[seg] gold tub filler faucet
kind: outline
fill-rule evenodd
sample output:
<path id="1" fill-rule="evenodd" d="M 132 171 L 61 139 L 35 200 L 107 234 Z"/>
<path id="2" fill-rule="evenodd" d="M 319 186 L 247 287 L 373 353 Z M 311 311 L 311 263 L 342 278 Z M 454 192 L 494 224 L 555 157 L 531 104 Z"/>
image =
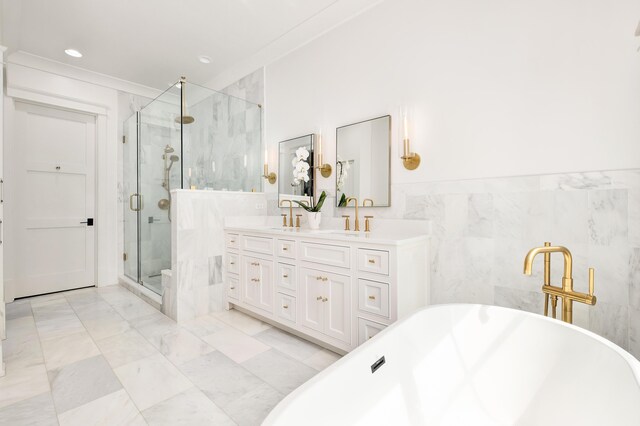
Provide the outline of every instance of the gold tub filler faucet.
<path id="1" fill-rule="evenodd" d="M 589 294 L 582 293 L 574 291 L 573 287 L 572 268 L 572 256 L 570 251 L 566 248 L 562 246 L 551 246 L 551 243 L 545 242 L 544 246 L 531 249 L 527 254 L 524 261 L 524 274 L 531 275 L 533 260 L 539 254 L 544 254 L 544 283 L 541 288 L 545 296 L 544 316 L 548 316 L 549 300 L 551 300 L 552 313 L 552 317 L 556 319 L 556 311 L 558 298 L 562 299 L 562 321 L 572 324 L 572 307 L 574 301 L 584 303 L 592 306 L 596 304 L 596 298 L 594 295 L 594 269 L 589 267 Z M 562 253 L 564 257 L 564 270 L 561 287 L 551 285 L 550 268 L 550 261 L 551 253 Z"/>

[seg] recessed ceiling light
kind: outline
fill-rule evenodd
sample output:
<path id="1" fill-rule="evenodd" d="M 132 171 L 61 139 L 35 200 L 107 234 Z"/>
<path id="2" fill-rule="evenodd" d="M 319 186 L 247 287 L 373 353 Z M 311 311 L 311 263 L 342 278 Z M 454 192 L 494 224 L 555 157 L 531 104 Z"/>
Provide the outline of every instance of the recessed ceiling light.
<path id="1" fill-rule="evenodd" d="M 213 60 L 209 57 L 204 55 L 200 55 L 199 57 L 198 55 L 198 59 L 201 63 L 206 64 L 210 64 L 212 61 Z"/>
<path id="2" fill-rule="evenodd" d="M 65 52 L 68 55 L 75 58 L 80 58 L 84 55 L 77 50 L 73 49 L 66 49 Z"/>

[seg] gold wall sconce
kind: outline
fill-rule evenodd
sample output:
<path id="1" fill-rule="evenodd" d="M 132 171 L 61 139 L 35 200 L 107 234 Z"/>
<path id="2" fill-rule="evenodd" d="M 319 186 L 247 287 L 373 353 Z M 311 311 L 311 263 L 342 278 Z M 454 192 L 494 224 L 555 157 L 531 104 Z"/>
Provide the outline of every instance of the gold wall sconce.
<path id="1" fill-rule="evenodd" d="M 414 170 L 418 168 L 420 164 L 421 160 L 420 155 L 414 152 L 411 152 L 410 146 L 409 129 L 409 123 L 408 114 L 406 110 L 403 114 L 403 130 L 402 134 L 403 142 L 403 154 L 401 157 L 404 167 L 408 170 Z"/>
<path id="2" fill-rule="evenodd" d="M 277 176 L 275 172 L 269 172 L 268 165 L 268 150 L 269 149 L 265 148 L 264 169 L 264 171 L 262 177 L 266 179 L 270 184 L 275 184 L 277 180 Z"/>
<path id="3" fill-rule="evenodd" d="M 323 159 L 322 144 L 322 132 L 319 132 L 317 139 L 317 163 L 318 165 L 314 167 L 320 170 L 321 175 L 325 178 L 330 177 L 332 173 L 332 167 L 329 163 L 324 163 Z"/>

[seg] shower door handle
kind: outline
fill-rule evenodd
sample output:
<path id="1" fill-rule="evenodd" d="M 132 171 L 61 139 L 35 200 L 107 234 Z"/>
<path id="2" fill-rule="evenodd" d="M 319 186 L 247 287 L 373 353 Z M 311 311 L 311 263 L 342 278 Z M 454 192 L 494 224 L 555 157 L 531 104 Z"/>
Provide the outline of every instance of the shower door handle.
<path id="1" fill-rule="evenodd" d="M 142 196 L 139 194 L 131 194 L 129 198 L 130 210 L 136 212 L 140 211 L 142 209 L 143 203 Z M 136 207 L 134 207 L 133 198 L 136 197 Z"/>

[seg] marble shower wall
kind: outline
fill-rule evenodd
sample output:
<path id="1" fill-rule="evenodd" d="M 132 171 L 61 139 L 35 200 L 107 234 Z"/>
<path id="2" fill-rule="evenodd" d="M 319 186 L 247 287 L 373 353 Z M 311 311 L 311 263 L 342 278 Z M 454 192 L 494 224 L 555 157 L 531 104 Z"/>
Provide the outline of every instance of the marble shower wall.
<path id="1" fill-rule="evenodd" d="M 528 250 L 547 242 L 568 247 L 574 256 L 574 286 L 577 291 L 588 292 L 588 267 L 595 267 L 595 291 L 598 301 L 594 307 L 574 303 L 574 323 L 605 337 L 640 358 L 640 170 L 629 170 L 547 175 L 392 185 L 392 207 L 366 210 L 377 218 L 427 219 L 432 222 L 431 272 L 431 303 L 465 302 L 491 304 L 542 313 L 544 300 L 540 288 L 542 284 L 542 258 L 536 259 L 532 278 L 522 274 L 523 261 Z M 562 275 L 562 256 L 555 253 L 552 257 L 552 282 L 557 285 Z M 353 214 L 353 210 L 335 208 L 332 199 L 325 202 L 325 214 L 339 217 L 343 214 Z M 269 214 L 279 214 L 271 202 Z M 375 230 L 375 218 L 371 224 Z"/>
<path id="2" fill-rule="evenodd" d="M 174 206 L 172 213 L 171 238 L 172 254 L 170 286 L 164 289 L 162 310 L 167 315 L 179 322 L 188 320 L 201 315 L 222 310 L 224 301 L 223 268 L 223 258 L 225 250 L 224 233 L 224 219 L 229 216 L 266 216 L 266 196 L 262 193 L 215 191 L 175 190 L 173 194 Z"/>

